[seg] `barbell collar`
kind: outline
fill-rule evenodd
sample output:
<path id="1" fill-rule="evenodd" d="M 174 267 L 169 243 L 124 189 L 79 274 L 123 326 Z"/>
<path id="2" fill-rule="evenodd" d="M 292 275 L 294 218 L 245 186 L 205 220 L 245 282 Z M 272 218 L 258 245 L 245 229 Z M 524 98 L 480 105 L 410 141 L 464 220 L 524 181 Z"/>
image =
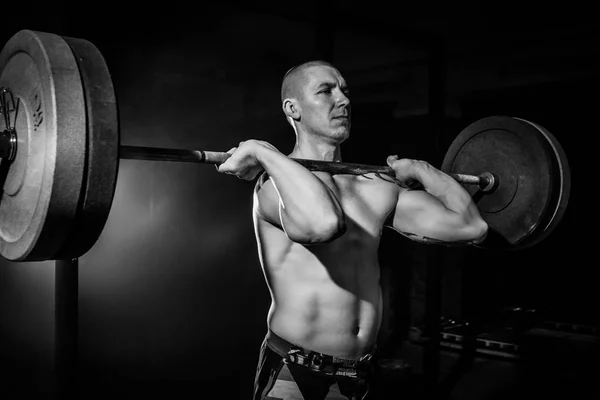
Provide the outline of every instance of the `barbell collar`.
<path id="1" fill-rule="evenodd" d="M 468 175 L 457 173 L 447 173 L 457 181 L 464 184 L 477 185 L 482 192 L 486 193 L 490 193 L 494 191 L 498 187 L 499 181 L 497 176 L 489 172 L 485 172 L 478 176 L 474 175 Z"/>
<path id="2" fill-rule="evenodd" d="M 496 190 L 499 184 L 499 180 L 497 176 L 492 173 L 488 172 L 484 172 L 479 176 L 480 180 L 478 184 L 481 191 L 485 193 L 490 193 Z"/>

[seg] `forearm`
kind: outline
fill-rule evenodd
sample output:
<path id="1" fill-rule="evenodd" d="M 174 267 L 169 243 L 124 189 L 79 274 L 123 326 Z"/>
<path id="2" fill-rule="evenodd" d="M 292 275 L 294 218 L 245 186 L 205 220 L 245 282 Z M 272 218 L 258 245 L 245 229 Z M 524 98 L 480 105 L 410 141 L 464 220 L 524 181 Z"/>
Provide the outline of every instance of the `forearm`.
<path id="1" fill-rule="evenodd" d="M 317 242 L 326 241 L 334 237 L 346 228 L 343 210 L 337 198 L 330 188 L 320 179 L 301 165 L 277 151 L 266 148 L 257 153 L 257 158 L 269 176 L 279 197 L 279 215 L 282 226 L 289 235 L 295 236 L 298 241 L 309 242 Z"/>

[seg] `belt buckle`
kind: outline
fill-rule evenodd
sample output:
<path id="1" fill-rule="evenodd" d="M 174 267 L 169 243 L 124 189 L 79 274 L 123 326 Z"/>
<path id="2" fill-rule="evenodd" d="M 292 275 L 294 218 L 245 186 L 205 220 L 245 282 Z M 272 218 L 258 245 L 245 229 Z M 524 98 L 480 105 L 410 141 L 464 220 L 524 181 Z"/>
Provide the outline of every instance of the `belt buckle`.
<path id="1" fill-rule="evenodd" d="M 310 356 L 310 364 L 312 368 L 317 370 L 320 371 L 322 370 L 324 366 L 323 357 L 321 354 L 317 353 L 311 353 Z"/>
<path id="2" fill-rule="evenodd" d="M 289 350 L 286 356 L 285 359 L 288 363 L 290 362 L 295 364 L 299 363 L 300 359 L 300 351 L 296 349 Z"/>

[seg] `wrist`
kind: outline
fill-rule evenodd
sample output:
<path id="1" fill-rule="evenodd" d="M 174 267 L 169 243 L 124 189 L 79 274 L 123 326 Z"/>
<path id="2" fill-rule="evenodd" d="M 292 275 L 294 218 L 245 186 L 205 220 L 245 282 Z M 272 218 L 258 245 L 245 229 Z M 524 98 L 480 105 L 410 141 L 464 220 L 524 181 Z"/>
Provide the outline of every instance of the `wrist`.
<path id="1" fill-rule="evenodd" d="M 420 178 L 428 165 L 424 162 L 419 160 L 411 160 L 411 164 L 409 168 L 409 176 L 413 178 L 413 179 L 420 180 Z"/>
<path id="2" fill-rule="evenodd" d="M 264 164 L 269 162 L 277 152 L 274 150 L 260 144 L 261 143 L 256 143 L 254 146 L 253 150 L 253 154 L 257 161 L 260 163 L 264 166 Z"/>

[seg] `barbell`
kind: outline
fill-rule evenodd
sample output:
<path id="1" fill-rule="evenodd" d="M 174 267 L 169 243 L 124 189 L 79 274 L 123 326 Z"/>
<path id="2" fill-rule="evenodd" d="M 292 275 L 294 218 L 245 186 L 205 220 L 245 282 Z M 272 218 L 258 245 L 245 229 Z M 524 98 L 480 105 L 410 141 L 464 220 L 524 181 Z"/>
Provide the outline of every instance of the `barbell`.
<path id="1" fill-rule="evenodd" d="M 76 258 L 86 253 L 96 242 L 104 227 L 113 201 L 120 159 L 129 159 L 220 164 L 230 156 L 226 152 L 129 146 L 120 146 L 118 106 L 110 73 L 101 52 L 90 41 L 23 29 L 10 38 L 0 53 L 0 182 L 3 188 L 0 204 L 0 254 L 10 261 L 40 261 Z M 461 183 L 472 196 L 490 228 L 490 235 L 479 247 L 514 250 L 534 246 L 550 234 L 562 218 L 567 205 L 570 191 L 570 173 L 567 158 L 557 139 L 541 126 L 527 120 L 505 116 L 492 116 L 474 122 L 459 134 L 448 149 L 440 169 Z M 293 159 L 311 170 L 360 175 L 371 174 L 418 190 L 420 183 L 399 183 L 390 167 L 299 159 Z"/>

